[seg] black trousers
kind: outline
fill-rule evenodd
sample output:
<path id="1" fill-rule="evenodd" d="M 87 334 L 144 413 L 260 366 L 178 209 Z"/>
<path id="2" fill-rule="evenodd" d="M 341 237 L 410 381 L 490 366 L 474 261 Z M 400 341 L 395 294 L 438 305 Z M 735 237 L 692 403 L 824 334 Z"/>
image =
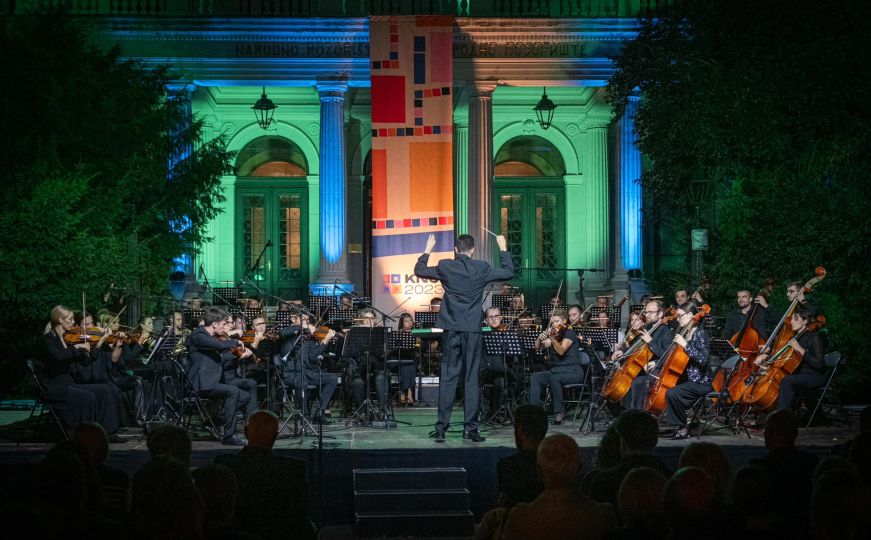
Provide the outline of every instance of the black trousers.
<path id="1" fill-rule="evenodd" d="M 824 386 L 826 382 L 826 376 L 813 371 L 807 370 L 799 373 L 787 376 L 782 379 L 778 396 L 777 407 L 778 410 L 787 410 L 792 408 L 797 397 L 805 391 L 820 388 Z"/>
<path id="2" fill-rule="evenodd" d="M 370 375 L 370 390 L 374 379 L 374 384 L 380 411 L 387 411 L 388 398 L 389 380 L 390 373 L 382 367 L 376 368 L 372 365 Z M 366 400 L 366 372 L 363 366 L 355 374 L 351 382 L 351 392 L 355 406 L 358 407 Z"/>
<path id="3" fill-rule="evenodd" d="M 711 383 L 698 383 L 690 381 L 686 381 L 668 390 L 666 394 L 666 400 L 667 404 L 666 413 L 666 418 L 669 423 L 682 427 L 686 427 L 687 423 L 687 409 L 701 397 L 712 391 Z"/>
<path id="4" fill-rule="evenodd" d="M 629 400 L 628 409 L 633 410 L 645 410 L 645 404 L 650 388 L 653 383 L 651 379 L 645 372 L 637 376 L 632 382 L 629 393 Z"/>
<path id="5" fill-rule="evenodd" d="M 482 384 L 492 384 L 490 395 L 484 398 L 487 402 L 488 407 L 485 414 L 491 414 L 503 405 L 508 384 L 507 379 L 507 370 L 503 358 L 484 355 L 479 375 L 479 379 Z"/>
<path id="6" fill-rule="evenodd" d="M 94 421 L 101 424 L 105 430 L 110 435 L 118 431 L 120 424 L 120 390 L 112 383 L 94 383 L 90 384 L 74 383 L 66 384 L 46 384 L 49 398 L 63 403 L 56 405 L 56 410 L 68 428 L 72 429 L 81 423 L 87 421 Z"/>
<path id="7" fill-rule="evenodd" d="M 444 330 L 442 341 L 443 354 L 440 368 L 438 410 L 438 417 L 435 431 L 445 432 L 449 426 L 457 385 L 462 376 L 464 387 L 464 431 L 477 431 L 480 405 L 479 373 L 481 358 L 481 332 L 467 332 Z"/>
<path id="8" fill-rule="evenodd" d="M 236 433 L 236 412 L 241 408 L 248 406 L 251 401 L 251 397 L 247 391 L 242 390 L 234 385 L 218 383 L 214 389 L 202 392 L 202 395 L 211 399 L 223 399 L 224 403 L 222 411 L 222 415 L 224 420 L 224 437 L 230 437 Z"/>
<path id="9" fill-rule="evenodd" d="M 114 383 L 123 393 L 125 398 L 124 402 L 128 413 L 136 424 L 141 424 L 145 419 L 145 394 L 142 380 L 139 376 L 125 374 L 114 377 Z"/>
<path id="10" fill-rule="evenodd" d="M 565 367 L 557 366 L 549 370 L 540 372 L 533 373 L 530 378 L 529 401 L 530 405 L 540 406 L 541 402 L 541 389 L 545 386 L 549 386 L 553 402 L 553 409 L 555 414 L 564 413 L 565 409 L 563 397 L 563 385 L 570 384 L 579 384 L 583 382 L 584 376 L 583 366 Z"/>

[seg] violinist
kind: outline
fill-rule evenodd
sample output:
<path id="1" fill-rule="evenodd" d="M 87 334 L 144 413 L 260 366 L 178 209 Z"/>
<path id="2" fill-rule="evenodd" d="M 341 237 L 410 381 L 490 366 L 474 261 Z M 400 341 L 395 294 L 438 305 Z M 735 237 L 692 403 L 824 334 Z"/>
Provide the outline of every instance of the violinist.
<path id="1" fill-rule="evenodd" d="M 536 349 L 546 349 L 548 354 L 548 370 L 534 373 L 530 376 L 529 404 L 540 407 L 542 386 L 549 386 L 553 398 L 554 415 L 553 425 L 559 425 L 565 420 L 565 408 L 563 400 L 563 384 L 579 384 L 583 382 L 584 376 L 584 366 L 589 364 L 590 360 L 586 353 L 582 352 L 578 336 L 572 329 L 567 326 L 567 314 L 565 310 L 555 309 L 551 314 L 549 327 L 539 335 L 535 343 Z"/>
<path id="2" fill-rule="evenodd" d="M 47 388 L 47 397 L 64 405 L 56 408 L 67 428 L 71 429 L 85 421 L 95 421 L 101 424 L 109 436 L 110 443 L 125 442 L 115 434 L 120 426 L 120 403 L 117 389 L 105 383 L 78 383 L 74 381 L 71 372 L 74 366 L 89 364 L 93 361 L 89 355 L 91 345 L 87 340 L 71 343 L 65 339 L 65 334 L 82 334 L 74 325 L 74 313 L 63 305 L 57 305 L 51 311 L 50 321 L 46 326 L 41 339 L 45 353 L 44 364 L 39 378 L 41 383 Z"/>
<path id="3" fill-rule="evenodd" d="M 283 360 L 282 378 L 286 384 L 294 388 L 297 404 L 302 410 L 307 412 L 307 404 L 303 400 L 306 388 L 313 385 L 319 390 L 319 406 L 313 420 L 323 424 L 329 424 L 330 404 L 338 383 L 338 374 L 322 371 L 323 357 L 331 340 L 335 337 L 335 330 L 329 329 L 320 340 L 313 338 L 313 334 L 318 329 L 296 309 L 291 309 L 290 324 L 279 331 L 279 336 L 283 341 L 281 347 L 281 356 Z"/>
<path id="4" fill-rule="evenodd" d="M 666 394 L 667 409 L 665 414 L 668 422 L 673 425 L 677 426 L 672 438 L 676 440 L 688 438 L 687 417 L 687 409 L 701 397 L 712 391 L 711 376 L 708 363 L 710 347 L 710 337 L 703 325 L 694 325 L 687 337 L 676 334 L 673 341 L 684 349 L 689 358 L 685 372 L 687 380 L 668 390 Z M 692 301 L 678 306 L 676 319 L 680 329 L 684 329 L 692 322 L 693 318 L 700 310 Z"/>
<path id="5" fill-rule="evenodd" d="M 399 396 L 400 404 L 406 406 L 413 406 L 415 402 L 414 397 L 414 384 L 416 376 L 417 366 L 417 359 L 416 356 L 410 359 L 399 359 L 399 377 L 400 391 Z M 409 333 L 414 327 L 414 320 L 410 313 L 402 313 L 399 318 L 396 331 Z"/>
<path id="6" fill-rule="evenodd" d="M 651 379 L 647 373 L 656 368 L 673 341 L 674 333 L 666 324 L 660 324 L 664 315 L 664 308 L 662 300 L 656 299 L 648 301 L 642 313 L 646 327 L 642 329 L 638 339 L 644 341 L 652 355 L 652 359 L 645 367 L 645 373 L 640 374 L 633 379 L 629 395 L 629 408 L 633 410 L 644 410 Z"/>
<path id="7" fill-rule="evenodd" d="M 569 326 L 574 328 L 578 327 L 582 325 L 584 321 L 584 314 L 582 309 L 580 305 L 574 304 L 569 306 L 567 311 L 568 321 Z"/>
<path id="8" fill-rule="evenodd" d="M 492 388 L 490 395 L 485 397 L 489 405 L 488 411 L 498 411 L 504 403 L 507 371 L 505 361 L 502 356 L 490 356 L 483 350 L 481 367 L 479 373 L 479 380 L 481 384 L 491 384 Z M 490 307 L 485 312 L 485 324 L 493 331 L 505 331 L 500 307 Z M 496 418 L 497 421 L 506 420 L 503 418 Z"/>
<path id="9" fill-rule="evenodd" d="M 236 415 L 238 411 L 249 404 L 251 397 L 248 393 L 233 385 L 225 383 L 224 378 L 223 360 L 235 355 L 232 350 L 245 347 L 240 341 L 226 336 L 225 332 L 229 316 L 227 312 L 215 307 L 210 307 L 205 311 L 203 325 L 193 330 L 187 342 L 190 359 L 190 369 L 189 376 L 194 391 L 209 398 L 224 400 L 222 415 L 224 419 L 222 443 L 226 445 L 245 446 L 246 440 L 236 433 Z M 250 350 L 244 349 L 243 355 L 251 355 Z"/>
<path id="10" fill-rule="evenodd" d="M 389 376 L 383 358 L 382 351 L 370 351 L 362 356 L 351 360 L 352 373 L 351 378 L 351 392 L 355 408 L 361 406 L 367 398 L 366 393 L 367 386 L 365 378 L 367 374 L 367 362 L 368 364 L 368 376 L 371 384 L 373 378 L 381 416 L 385 416 L 387 412 L 389 381 Z M 378 325 L 376 312 L 370 308 L 363 308 L 358 311 L 356 327 L 372 328 Z"/>
<path id="11" fill-rule="evenodd" d="M 759 305 L 758 310 L 759 311 L 753 319 L 753 326 L 757 332 L 760 338 L 764 339 L 768 335 L 766 327 L 769 322 L 771 315 L 768 310 L 768 304 L 766 298 L 760 294 L 754 300 L 750 291 L 746 290 L 739 290 L 736 295 L 737 301 L 737 308 L 727 314 L 722 333 L 722 337 L 728 340 L 740 331 L 752 308 L 754 302 Z"/>
<path id="12" fill-rule="evenodd" d="M 777 400 L 777 410 L 791 409 L 794 404 L 795 398 L 805 391 L 821 388 L 826 383 L 824 357 L 825 352 L 821 336 L 817 332 L 808 330 L 808 325 L 814 318 L 814 312 L 806 306 L 800 304 L 795 310 L 790 320 L 790 324 L 795 335 L 801 334 L 797 339 L 793 338 L 788 343 L 797 354 L 801 355 L 801 362 L 798 368 L 791 374 L 784 377 L 781 382 Z M 755 363 L 758 367 L 769 358 L 769 354 L 764 352 L 756 357 Z"/>
<path id="13" fill-rule="evenodd" d="M 145 425 L 145 414 L 144 393 L 142 379 L 128 370 L 128 364 L 136 358 L 141 350 L 141 343 L 137 340 L 145 341 L 150 335 L 145 331 L 135 340 L 120 332 L 116 314 L 106 311 L 100 311 L 99 316 L 99 328 L 103 328 L 104 334 L 97 343 L 89 352 L 92 362 L 87 366 L 76 366 L 72 372 L 73 377 L 78 383 L 91 384 L 107 384 L 118 394 L 125 424 Z M 89 313 L 79 319 L 88 327 L 93 327 L 93 320 Z M 127 343 L 130 338 L 131 344 Z"/>
<path id="14" fill-rule="evenodd" d="M 342 293 L 339 297 L 338 308 L 341 310 L 354 310 L 353 297 L 348 293 Z"/>
<path id="15" fill-rule="evenodd" d="M 245 377 L 243 360 L 255 360 L 254 351 L 246 346 L 244 353 L 238 357 L 235 353 L 222 355 L 223 380 L 225 384 L 233 386 L 248 394 L 249 399 L 244 405 L 244 415 L 246 419 L 257 410 L 259 401 L 257 396 L 258 390 L 257 382 L 253 379 Z M 226 334 L 241 341 L 244 330 L 244 317 L 238 316 L 228 316 L 225 322 Z M 240 320 L 243 321 L 242 332 L 238 333 Z"/>

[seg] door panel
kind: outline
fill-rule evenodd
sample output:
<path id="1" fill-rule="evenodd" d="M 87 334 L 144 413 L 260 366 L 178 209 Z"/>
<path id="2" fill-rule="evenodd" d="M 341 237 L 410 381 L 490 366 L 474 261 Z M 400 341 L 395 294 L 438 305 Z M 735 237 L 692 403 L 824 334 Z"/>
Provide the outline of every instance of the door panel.
<path id="1" fill-rule="evenodd" d="M 262 251 L 259 268 L 250 278 L 265 291 L 287 299 L 307 297 L 307 269 L 306 220 L 302 218 L 307 212 L 305 188 L 264 187 L 260 188 L 241 188 L 237 190 L 237 211 L 240 221 L 236 226 L 240 236 L 238 245 L 242 255 L 236 259 L 242 262 L 237 268 L 237 275 L 242 276 L 253 267 Z M 270 240 L 273 244 L 263 252 L 264 248 Z"/>
<path id="2" fill-rule="evenodd" d="M 565 246 L 563 229 L 560 225 L 563 214 L 561 188 L 522 187 L 496 188 L 495 223 L 501 234 L 505 235 L 509 250 L 515 265 L 515 277 L 511 282 L 525 293 L 527 306 L 534 309 L 548 301 L 558 290 L 560 279 L 566 274 L 563 270 Z"/>

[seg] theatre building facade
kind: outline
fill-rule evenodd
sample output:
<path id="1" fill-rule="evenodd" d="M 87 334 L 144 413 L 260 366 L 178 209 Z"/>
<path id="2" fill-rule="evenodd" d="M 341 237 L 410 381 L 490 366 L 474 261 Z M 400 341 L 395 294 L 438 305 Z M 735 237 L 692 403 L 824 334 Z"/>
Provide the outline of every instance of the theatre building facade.
<path id="1" fill-rule="evenodd" d="M 168 94 L 188 104 L 192 118 L 203 118 L 210 137 L 223 136 L 236 157 L 232 173 L 223 177 L 224 211 L 209 225 L 210 242 L 201 246 L 186 270 L 194 276 L 200 264 L 211 283 L 236 283 L 255 268 L 250 278 L 262 289 L 283 298 L 305 298 L 311 291 L 331 293 L 335 284 L 372 298 L 383 310 L 407 300 L 413 307 L 440 293 L 439 285 L 416 280 L 411 271 L 429 233 L 437 236 L 436 258 L 451 256 L 453 234 L 470 233 L 478 242 L 477 257 L 498 261 L 491 232 L 505 235 L 516 266 L 514 284 L 526 292 L 529 305 L 543 303 L 561 287 L 564 302 L 590 302 L 597 293 L 619 294 L 626 288 L 627 270 L 643 267 L 642 192 L 638 183 L 643 161 L 634 143 L 633 122 L 638 99 L 630 103 L 625 116 L 616 120 L 603 94 L 614 67 L 610 57 L 637 33 L 637 15 L 647 2 L 618 0 L 584 1 L 233 2 L 109 1 L 73 2 L 76 14 L 90 16 L 102 43 L 120 43 L 124 55 L 148 66 L 171 64 L 176 79 Z M 275 104 L 270 124 L 261 127 L 251 107 L 263 97 Z M 549 126 L 547 112 L 536 114 L 544 92 L 555 106 Z"/>

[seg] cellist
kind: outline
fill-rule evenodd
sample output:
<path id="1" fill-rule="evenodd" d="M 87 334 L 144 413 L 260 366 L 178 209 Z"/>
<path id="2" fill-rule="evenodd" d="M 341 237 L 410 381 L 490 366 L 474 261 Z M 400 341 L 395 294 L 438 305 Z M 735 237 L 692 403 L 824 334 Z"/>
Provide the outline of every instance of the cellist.
<path id="1" fill-rule="evenodd" d="M 787 344 L 797 353 L 801 356 L 801 362 L 798 368 L 791 374 L 782 379 L 777 400 L 777 410 L 791 409 L 796 396 L 802 392 L 819 388 L 825 385 L 824 347 L 820 335 L 813 331 L 804 331 L 808 325 L 815 317 L 811 309 L 804 305 L 798 305 L 790 320 L 790 324 L 795 335 L 801 334 L 798 339 L 792 338 Z M 756 357 L 755 363 L 758 367 L 769 357 L 768 353 L 762 353 Z"/>
<path id="2" fill-rule="evenodd" d="M 736 297 L 738 307 L 727 314 L 722 333 L 723 339 L 730 339 L 740 331 L 748 315 L 751 311 L 753 303 L 759 304 L 757 315 L 753 317 L 753 326 L 761 339 L 765 339 L 768 334 L 766 329 L 771 317 L 765 297 L 761 294 L 751 301 L 751 293 L 747 290 L 738 290 Z"/>
<path id="3" fill-rule="evenodd" d="M 674 333 L 667 325 L 661 324 L 652 333 L 646 328 L 642 330 L 638 338 L 644 341 L 652 354 L 652 358 L 645 367 L 645 373 L 641 373 L 633 379 L 629 395 L 629 410 L 644 410 L 646 398 L 649 390 L 650 377 L 647 373 L 654 369 L 667 351 L 673 341 Z M 662 320 L 664 313 L 664 305 L 661 300 L 656 299 L 647 302 L 642 313 L 645 323 L 648 327 L 656 325 Z"/>
<path id="4" fill-rule="evenodd" d="M 678 427 L 671 438 L 675 440 L 688 438 L 687 419 L 687 409 L 699 398 L 712 391 L 711 381 L 712 377 L 709 372 L 708 363 L 710 348 L 710 337 L 703 325 L 696 325 L 690 331 L 689 336 L 685 337 L 679 333 L 674 336 L 674 343 L 683 348 L 689 358 L 685 372 L 687 380 L 668 390 L 666 394 L 667 407 L 666 412 L 666 418 L 669 423 Z M 685 328 L 699 311 L 698 307 L 692 302 L 687 302 L 677 308 L 677 321 L 680 328 Z"/>

